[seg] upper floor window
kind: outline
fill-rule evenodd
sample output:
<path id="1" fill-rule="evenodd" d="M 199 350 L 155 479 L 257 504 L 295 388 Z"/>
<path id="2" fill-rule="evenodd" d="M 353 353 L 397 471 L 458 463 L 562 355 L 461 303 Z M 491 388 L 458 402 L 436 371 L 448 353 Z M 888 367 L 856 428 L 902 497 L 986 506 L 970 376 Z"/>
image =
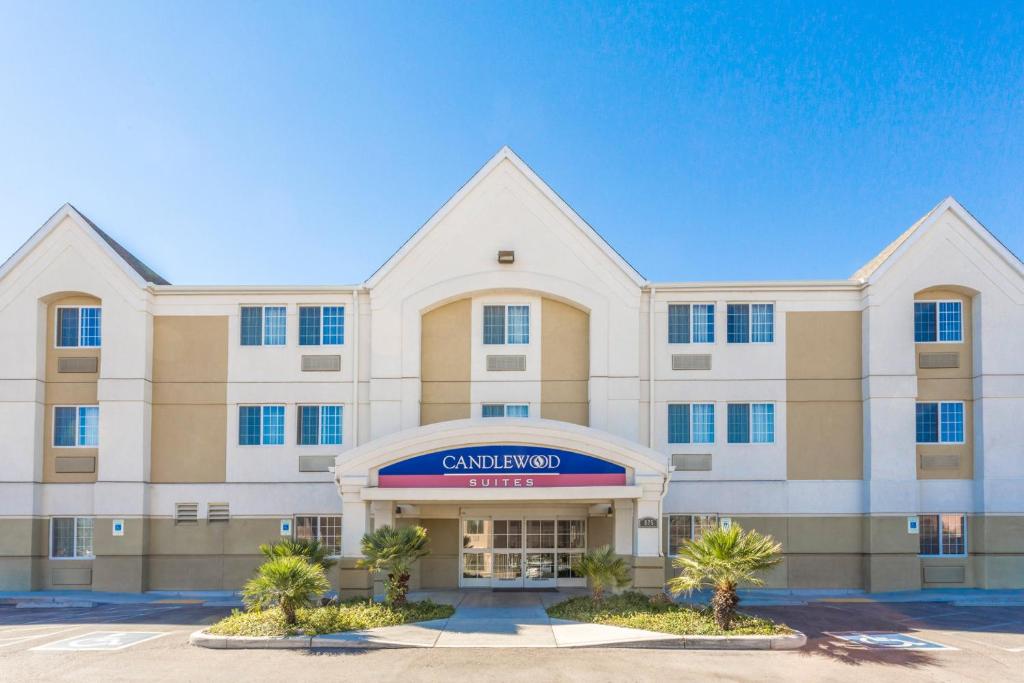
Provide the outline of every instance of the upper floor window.
<path id="1" fill-rule="evenodd" d="M 55 343 L 57 347 L 101 347 L 101 324 L 102 312 L 100 307 L 84 306 L 58 306 L 56 310 L 56 338 Z"/>
<path id="2" fill-rule="evenodd" d="M 668 404 L 668 443 L 714 443 L 714 403 L 696 403 L 692 404 Z"/>
<path id="3" fill-rule="evenodd" d="M 774 443 L 775 412 L 773 403 L 731 403 L 727 405 L 728 443 Z"/>
<path id="4" fill-rule="evenodd" d="M 768 303 L 756 303 L 752 304 L 727 304 L 727 343 L 770 343 L 774 341 L 774 304 Z"/>
<path id="5" fill-rule="evenodd" d="M 242 306 L 241 311 L 241 321 L 240 338 L 242 346 L 255 346 L 264 345 L 268 346 L 285 345 L 286 341 L 286 306 Z"/>
<path id="6" fill-rule="evenodd" d="M 962 514 L 927 514 L 919 516 L 919 530 L 920 554 L 930 556 L 941 556 L 945 555 L 962 556 L 967 554 L 966 533 L 966 516 Z"/>
<path id="7" fill-rule="evenodd" d="M 53 423 L 53 446 L 65 448 L 94 448 L 98 446 L 98 426 L 99 406 L 56 406 L 54 410 Z"/>
<path id="8" fill-rule="evenodd" d="M 962 318 L 962 302 L 953 300 L 951 301 L 918 301 L 914 303 L 914 326 L 915 342 L 921 343 L 934 342 L 959 342 L 963 341 Z"/>
<path id="9" fill-rule="evenodd" d="M 699 539 L 707 531 L 715 528 L 720 524 L 717 515 L 705 515 L 676 514 L 668 516 L 668 549 L 669 555 L 678 555 L 680 549 L 687 542 Z"/>
<path id="10" fill-rule="evenodd" d="M 483 309 L 483 343 L 491 345 L 512 344 L 529 344 L 529 305 L 486 305 Z"/>
<path id="11" fill-rule="evenodd" d="M 50 519 L 50 558 L 55 559 L 90 559 L 94 557 L 93 544 L 94 518 L 88 517 L 55 517 Z"/>
<path id="12" fill-rule="evenodd" d="M 714 304 L 670 304 L 668 308 L 669 322 L 669 336 L 668 340 L 669 344 L 686 343 L 714 343 Z"/>
<path id="13" fill-rule="evenodd" d="M 299 345 L 304 346 L 331 345 L 344 345 L 345 317 L 345 306 L 300 306 L 299 311 Z"/>
<path id="14" fill-rule="evenodd" d="M 494 417 L 525 418 L 529 417 L 529 409 L 528 404 L 483 404 L 481 416 L 485 418 Z"/>
<path id="15" fill-rule="evenodd" d="M 285 430 L 285 407 L 281 405 L 265 405 L 263 406 L 239 406 L 239 445 L 283 445 Z"/>
<path id="16" fill-rule="evenodd" d="M 922 444 L 931 443 L 964 443 L 964 402 L 955 402 L 920 402 L 916 404 L 916 442 Z"/>
<path id="17" fill-rule="evenodd" d="M 305 405 L 299 407 L 299 445 L 337 445 L 342 443 L 343 436 L 342 425 L 343 408 L 339 405 Z"/>

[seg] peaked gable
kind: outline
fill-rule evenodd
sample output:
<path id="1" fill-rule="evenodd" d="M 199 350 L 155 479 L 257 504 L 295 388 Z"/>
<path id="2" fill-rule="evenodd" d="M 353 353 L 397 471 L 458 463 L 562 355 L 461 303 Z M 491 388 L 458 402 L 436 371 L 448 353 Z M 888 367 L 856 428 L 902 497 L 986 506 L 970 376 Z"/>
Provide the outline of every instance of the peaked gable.
<path id="1" fill-rule="evenodd" d="M 968 210 L 951 195 L 942 201 L 887 246 L 877 255 L 852 275 L 850 279 L 870 284 L 876 281 L 937 223 L 943 214 L 948 211 L 954 214 L 1003 259 L 1012 268 L 1024 278 L 1024 263 L 975 218 Z"/>
<path id="2" fill-rule="evenodd" d="M 67 202 L 55 213 L 9 258 L 0 267 L 0 280 L 20 262 L 66 218 L 73 220 L 128 274 L 131 279 L 141 286 L 149 284 L 166 285 L 170 283 L 134 255 L 73 206 Z"/>
<path id="3" fill-rule="evenodd" d="M 518 170 L 587 238 L 632 281 L 639 287 L 646 285 L 646 279 L 630 264 L 592 227 L 584 220 L 508 146 L 504 146 L 450 198 L 383 264 L 367 279 L 365 286 L 372 288 L 379 283 L 422 242 L 445 217 L 468 195 L 502 162 L 507 160 Z"/>

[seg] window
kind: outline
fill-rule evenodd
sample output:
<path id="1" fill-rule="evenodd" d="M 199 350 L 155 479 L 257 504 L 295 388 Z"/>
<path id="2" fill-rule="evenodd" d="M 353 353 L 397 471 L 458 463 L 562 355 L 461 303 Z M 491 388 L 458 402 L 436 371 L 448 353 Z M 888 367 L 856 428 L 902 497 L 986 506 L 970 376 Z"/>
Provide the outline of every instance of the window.
<path id="1" fill-rule="evenodd" d="M 756 403 L 752 404 L 742 403 L 729 403 L 727 409 L 728 443 L 774 443 L 775 407 L 773 403 Z"/>
<path id="2" fill-rule="evenodd" d="M 334 345 L 344 345 L 345 308 L 341 306 L 300 306 L 299 311 L 299 344 L 303 346 Z"/>
<path id="3" fill-rule="evenodd" d="M 483 404 L 481 416 L 485 418 L 494 417 L 525 418 L 529 416 L 529 411 L 528 404 Z"/>
<path id="4" fill-rule="evenodd" d="M 99 408 L 95 406 L 56 406 L 54 410 L 53 423 L 53 446 L 65 448 L 93 448 L 98 446 L 98 424 Z"/>
<path id="5" fill-rule="evenodd" d="M 768 303 L 757 303 L 753 304 L 727 304 L 727 343 L 770 343 L 774 341 L 774 304 Z"/>
<path id="6" fill-rule="evenodd" d="M 718 515 L 703 515 L 677 514 L 669 515 L 668 524 L 669 531 L 668 533 L 669 555 L 677 555 L 679 550 L 685 542 L 699 539 L 703 533 L 718 526 Z"/>
<path id="7" fill-rule="evenodd" d="M 490 345 L 515 344 L 529 344 L 529 305 L 486 305 L 483 310 L 484 316 L 483 343 Z"/>
<path id="8" fill-rule="evenodd" d="M 927 556 L 962 556 L 967 554 L 966 537 L 966 516 L 962 514 L 927 514 L 919 516 L 919 528 L 920 554 Z"/>
<path id="9" fill-rule="evenodd" d="M 714 343 L 714 304 L 669 304 L 669 344 L 688 343 Z"/>
<path id="10" fill-rule="evenodd" d="M 294 517 L 294 539 L 299 540 L 317 540 L 323 545 L 329 556 L 339 557 L 341 553 L 341 516 L 331 515 L 304 515 Z"/>
<path id="11" fill-rule="evenodd" d="M 286 306 L 242 306 L 241 311 L 241 322 L 240 339 L 243 346 L 275 346 L 286 345 Z"/>
<path id="12" fill-rule="evenodd" d="M 87 307 L 57 306 L 56 311 L 56 323 L 55 346 L 60 347 L 101 347 L 101 326 L 102 312 L 100 307 Z"/>
<path id="13" fill-rule="evenodd" d="M 692 404 L 668 404 L 668 443 L 682 443 L 707 444 L 714 443 L 714 404 L 708 403 L 696 403 Z"/>
<path id="14" fill-rule="evenodd" d="M 959 342 L 963 341 L 962 320 L 962 301 L 915 301 L 914 306 L 914 326 L 915 342 L 919 343 L 942 342 Z"/>
<path id="15" fill-rule="evenodd" d="M 281 405 L 267 405 L 265 406 L 239 406 L 239 445 L 284 445 L 285 406 Z"/>
<path id="16" fill-rule="evenodd" d="M 918 444 L 939 443 L 964 443 L 964 402 L 922 402 L 916 404 L 916 439 Z"/>
<path id="17" fill-rule="evenodd" d="M 56 559 L 93 558 L 93 541 L 94 519 L 90 517 L 53 517 L 50 524 L 50 557 Z"/>
<path id="18" fill-rule="evenodd" d="M 342 424 L 343 408 L 339 405 L 328 405 L 312 406 L 299 406 L 299 445 L 337 445 L 342 443 L 343 439 Z"/>

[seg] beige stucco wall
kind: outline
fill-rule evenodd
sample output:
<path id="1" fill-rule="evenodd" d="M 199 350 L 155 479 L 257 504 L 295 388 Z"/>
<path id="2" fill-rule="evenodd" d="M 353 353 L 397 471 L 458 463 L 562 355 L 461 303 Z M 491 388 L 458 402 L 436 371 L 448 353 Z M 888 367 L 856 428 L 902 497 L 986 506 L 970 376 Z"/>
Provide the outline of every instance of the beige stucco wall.
<path id="1" fill-rule="evenodd" d="M 786 316 L 787 474 L 788 479 L 861 479 L 863 475 L 863 412 L 861 398 L 862 357 L 861 352 L 861 312 L 788 312 Z"/>
<path id="2" fill-rule="evenodd" d="M 152 482 L 224 482 L 226 474 L 228 342 L 228 316 L 158 316 L 154 318 L 152 445 L 151 476 Z"/>
<path id="3" fill-rule="evenodd" d="M 421 327 L 421 400 L 420 425 L 470 417 L 471 337 L 471 299 L 464 298 L 429 311 L 422 316 Z"/>
<path id="4" fill-rule="evenodd" d="M 553 299 L 544 298 L 542 302 L 541 369 L 541 418 L 559 420 L 587 426 L 589 422 L 589 316 L 587 312 Z"/>
<path id="5" fill-rule="evenodd" d="M 43 481 L 49 483 L 79 483 L 96 481 L 98 468 L 98 448 L 54 448 L 53 443 L 53 417 L 54 405 L 98 405 L 98 380 L 101 360 L 101 348 L 57 348 L 55 337 L 56 308 L 63 305 L 86 306 L 98 306 L 102 303 L 95 297 L 77 295 L 61 297 L 48 302 L 44 344 L 46 349 L 44 403 Z M 94 471 L 90 473 L 56 473 L 56 457 L 96 457 Z M 93 373 L 61 373 L 57 371 L 58 359 L 63 357 L 86 358 L 97 358 L 97 371 Z"/>
<path id="6" fill-rule="evenodd" d="M 447 589 L 458 588 L 459 556 L 461 540 L 459 519 L 424 519 L 417 522 L 428 531 L 428 546 L 430 554 L 419 561 L 415 570 L 418 580 L 418 587 L 425 589 Z"/>

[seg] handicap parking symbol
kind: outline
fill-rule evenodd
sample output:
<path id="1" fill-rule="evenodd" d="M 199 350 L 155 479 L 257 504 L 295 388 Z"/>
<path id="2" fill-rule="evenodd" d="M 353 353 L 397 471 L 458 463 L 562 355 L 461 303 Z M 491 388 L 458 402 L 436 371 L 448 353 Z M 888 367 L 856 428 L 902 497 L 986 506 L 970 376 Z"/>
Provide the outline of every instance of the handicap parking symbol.
<path id="1" fill-rule="evenodd" d="M 951 650 L 955 648 L 902 633 L 869 631 L 865 632 L 826 632 L 827 635 L 867 647 L 880 649 L 945 650 Z"/>
<path id="2" fill-rule="evenodd" d="M 168 634 L 168 632 L 140 632 L 96 631 L 32 648 L 33 651 L 111 651 L 124 649 Z"/>

